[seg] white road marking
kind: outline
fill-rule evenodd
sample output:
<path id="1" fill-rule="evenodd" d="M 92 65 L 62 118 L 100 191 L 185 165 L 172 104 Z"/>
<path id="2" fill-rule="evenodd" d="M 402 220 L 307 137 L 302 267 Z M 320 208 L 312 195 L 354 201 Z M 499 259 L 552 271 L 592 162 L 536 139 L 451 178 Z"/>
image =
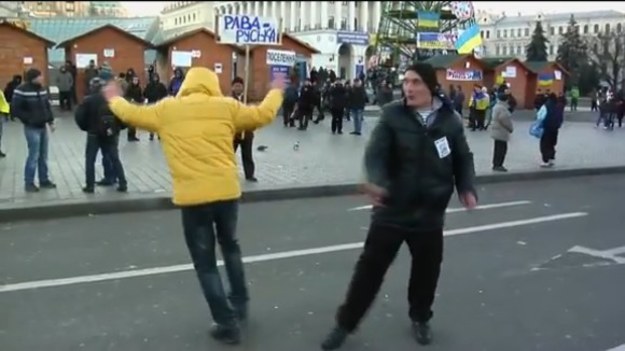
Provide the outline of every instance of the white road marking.
<path id="1" fill-rule="evenodd" d="M 522 201 L 518 201 L 498 203 L 489 204 L 477 206 L 474 210 L 483 210 L 499 208 L 518 206 L 531 204 L 533 202 L 524 200 Z M 372 209 L 373 205 L 364 205 L 366 206 L 361 206 L 348 209 L 349 212 L 355 211 L 359 211 Z M 464 208 L 448 208 L 445 213 L 451 213 L 464 212 L 471 211 Z"/>
<path id="2" fill-rule="evenodd" d="M 581 246 L 575 246 L 568 250 L 568 252 L 579 253 L 587 255 L 612 261 L 617 264 L 625 264 L 625 258 L 617 256 L 617 255 L 622 253 L 625 246 L 603 251 L 599 250 L 596 250 L 589 248 Z"/>
<path id="3" fill-rule="evenodd" d="M 34 281 L 3 285 L 0 285 L 0 293 L 71 285 L 76 284 L 89 283 L 154 275 L 171 273 L 192 270 L 193 266 L 189 264 L 178 265 L 132 270 L 74 277 Z M 588 216 L 587 212 L 575 212 L 513 221 L 503 222 L 471 227 L 461 228 L 445 231 L 444 236 L 451 236 L 509 228 Z M 246 263 L 253 263 L 313 255 L 357 249 L 362 248 L 364 244 L 363 242 L 356 242 L 315 248 L 266 254 L 244 257 L 243 260 Z M 223 261 L 219 261 L 219 266 L 223 265 Z"/>
<path id="4" fill-rule="evenodd" d="M 613 348 L 606 351 L 625 351 L 625 344 L 618 346 L 614 348 Z"/>

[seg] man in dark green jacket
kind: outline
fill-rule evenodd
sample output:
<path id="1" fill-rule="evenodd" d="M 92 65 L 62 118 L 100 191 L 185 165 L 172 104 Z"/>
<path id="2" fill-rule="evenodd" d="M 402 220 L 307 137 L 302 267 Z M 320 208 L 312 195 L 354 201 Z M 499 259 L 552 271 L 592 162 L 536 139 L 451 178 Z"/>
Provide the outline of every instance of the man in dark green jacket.
<path id="1" fill-rule="evenodd" d="M 403 88 L 405 98 L 384 106 L 379 123 L 373 132 L 365 153 L 365 164 L 367 183 L 364 187 L 373 204 L 372 220 L 364 249 L 356 266 L 345 301 L 338 311 L 336 318 L 337 324 L 322 344 L 323 350 L 332 350 L 340 348 L 349 334 L 353 333 L 373 301 L 380 288 L 385 274 L 404 241 L 408 244 L 412 257 L 412 264 L 408 295 L 409 305 L 409 316 L 412 322 L 414 335 L 419 344 L 429 344 L 431 340 L 429 321 L 433 314 L 431 309 L 439 276 L 443 253 L 443 229 L 445 212 L 455 187 L 464 206 L 469 210 L 477 206 L 477 197 L 474 185 L 475 172 L 472 154 L 465 138 L 461 117 L 455 112 L 451 103 L 437 93 L 436 71 L 428 64 L 418 63 L 409 67 L 404 75 Z"/>

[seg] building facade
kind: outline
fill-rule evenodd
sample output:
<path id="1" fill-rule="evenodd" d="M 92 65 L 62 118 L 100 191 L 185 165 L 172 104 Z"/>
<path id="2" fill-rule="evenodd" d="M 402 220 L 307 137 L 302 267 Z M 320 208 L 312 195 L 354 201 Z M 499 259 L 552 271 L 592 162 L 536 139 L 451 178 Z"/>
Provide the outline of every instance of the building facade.
<path id="1" fill-rule="evenodd" d="M 372 52 L 369 39 L 378 29 L 382 11 L 382 1 L 359 2 L 353 1 L 312 1 L 308 2 L 292 1 L 225 1 L 216 2 L 181 1 L 173 3 L 164 9 L 161 19 L 164 30 L 188 26 L 205 26 L 211 28 L 215 27 L 214 18 L 221 14 L 248 14 L 265 17 L 280 18 L 283 31 L 289 33 L 320 51 L 320 54 L 313 55 L 311 66 L 335 70 L 340 76 L 347 78 L 356 77 L 360 70 L 365 69 L 368 54 Z"/>
<path id="2" fill-rule="evenodd" d="M 525 55 L 525 48 L 529 44 L 537 22 L 541 21 L 546 36 L 549 41 L 548 48 L 549 60 L 556 60 L 559 45 L 562 41 L 570 20 L 571 13 L 553 14 L 522 15 L 510 16 L 504 13 L 496 15 L 479 11 L 477 19 L 481 27 L 483 42 L 481 54 L 486 57 L 517 57 L 523 59 Z M 590 37 L 595 36 L 600 33 L 625 30 L 625 14 L 612 10 L 577 13 L 573 14 L 578 25 L 578 29 L 583 36 Z"/>
<path id="3" fill-rule="evenodd" d="M 128 12 L 126 8 L 118 1 L 91 1 L 90 7 L 90 15 L 100 16 L 105 17 L 128 17 Z"/>
<path id="4" fill-rule="evenodd" d="M 44 1 L 40 2 L 34 1 L 21 1 L 17 3 L 26 11 L 31 15 L 35 17 L 54 17 L 58 16 L 71 17 L 85 17 L 89 15 L 91 1 Z"/>

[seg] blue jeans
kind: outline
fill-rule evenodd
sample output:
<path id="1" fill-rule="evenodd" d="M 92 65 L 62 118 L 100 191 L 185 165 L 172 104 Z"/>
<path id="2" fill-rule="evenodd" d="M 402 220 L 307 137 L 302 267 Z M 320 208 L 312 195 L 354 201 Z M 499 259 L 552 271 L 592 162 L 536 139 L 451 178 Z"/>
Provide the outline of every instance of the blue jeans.
<path id="1" fill-rule="evenodd" d="M 182 221 L 185 238 L 200 284 L 214 320 L 218 324 L 228 326 L 236 324 L 235 309 L 244 309 L 249 299 L 245 278 L 240 246 L 235 234 L 238 216 L 238 200 L 231 200 L 186 207 L 182 207 Z M 215 250 L 216 242 L 219 243 L 231 289 L 231 292 L 227 298 L 217 265 Z"/>
<path id="2" fill-rule="evenodd" d="M 28 149 L 28 155 L 26 161 L 24 175 L 24 180 L 26 185 L 34 184 L 35 173 L 38 173 L 39 181 L 40 184 L 44 184 L 50 182 L 49 178 L 47 162 L 48 156 L 48 133 L 46 127 L 40 128 L 35 128 L 27 126 L 24 126 L 24 131 Z"/>
<path id="3" fill-rule="evenodd" d="M 104 149 L 101 149 L 102 153 L 102 164 L 104 176 L 103 182 L 114 183 L 119 181 L 119 177 L 115 169 L 116 169 L 115 162 L 111 158 L 109 153 L 104 152 Z M 113 141 L 115 142 L 109 147 L 114 148 L 115 153 L 118 155 L 117 158 L 119 158 L 118 147 L 119 142 L 119 138 L 118 135 Z"/>
<path id="4" fill-rule="evenodd" d="M 364 110 L 362 109 L 351 109 L 350 111 L 353 118 L 354 130 L 355 133 L 361 133 L 362 129 L 362 125 L 364 118 Z"/>

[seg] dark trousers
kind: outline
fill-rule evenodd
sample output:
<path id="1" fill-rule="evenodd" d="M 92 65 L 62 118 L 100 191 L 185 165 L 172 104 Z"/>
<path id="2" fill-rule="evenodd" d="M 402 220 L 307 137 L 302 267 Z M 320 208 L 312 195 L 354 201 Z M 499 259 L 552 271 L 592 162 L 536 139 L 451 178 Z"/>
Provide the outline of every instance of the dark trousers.
<path id="1" fill-rule="evenodd" d="M 97 157 L 98 151 L 101 151 L 103 160 L 104 176 L 105 180 L 113 182 L 117 179 L 120 186 L 125 186 L 127 183 L 124 170 L 119 156 L 117 136 L 111 137 L 104 137 L 91 134 L 87 134 L 87 139 L 85 155 L 85 168 L 86 186 L 92 188 L 95 186 L 95 162 Z"/>
<path id="2" fill-rule="evenodd" d="M 59 101 L 60 107 L 61 109 L 70 110 L 72 109 L 72 95 L 71 91 L 62 91 L 64 92 L 59 92 Z"/>
<path id="3" fill-rule="evenodd" d="M 218 324 L 228 326 L 235 324 L 235 313 L 233 309 L 243 309 L 249 299 L 245 278 L 241 250 L 236 235 L 236 230 L 238 214 L 238 200 L 231 200 L 181 208 L 184 234 L 186 243 L 205 298 L 211 311 L 214 321 Z M 231 292 L 227 298 L 217 265 L 217 259 L 215 249 L 217 241 L 220 247 L 231 290 Z"/>
<path id="4" fill-rule="evenodd" d="M 455 105 L 454 109 L 455 109 L 456 113 L 457 111 L 458 113 L 462 118 L 463 114 L 463 109 L 462 105 Z"/>
<path id="5" fill-rule="evenodd" d="M 357 263 L 348 290 L 345 301 L 339 309 L 336 317 L 338 326 L 350 332 L 354 331 L 373 302 L 381 286 L 384 277 L 389 267 L 394 260 L 402 244 L 406 242 L 412 256 L 412 260 L 408 294 L 409 316 L 413 322 L 427 322 L 433 315 L 432 309 L 443 255 L 443 234 L 442 229 L 429 232 L 420 232 L 372 223 L 366 239 L 364 249 Z"/>
<path id="6" fill-rule="evenodd" d="M 486 110 L 475 110 L 475 117 L 473 129 L 477 128 L 479 130 L 485 130 L 485 126 Z"/>
<path id="7" fill-rule="evenodd" d="M 127 132 L 127 136 L 128 140 L 133 140 L 137 139 L 136 132 L 136 128 L 132 127 L 128 127 Z"/>
<path id="8" fill-rule="evenodd" d="M 623 120 L 624 116 L 624 113 L 622 112 L 618 112 L 616 115 L 618 122 L 618 126 L 619 128 L 622 127 Z"/>
<path id="9" fill-rule="evenodd" d="M 306 130 L 308 126 L 309 122 L 312 118 L 313 114 L 313 108 L 309 109 L 302 109 L 298 108 L 296 112 L 297 117 L 295 118 L 298 120 L 299 124 L 299 129 L 304 130 Z"/>
<path id="10" fill-rule="evenodd" d="M 344 114 L 345 110 L 341 108 L 332 108 L 331 111 L 332 116 L 331 125 L 331 129 L 332 133 L 333 133 L 337 132 L 342 133 L 343 122 Z"/>
<path id="11" fill-rule="evenodd" d="M 496 140 L 494 140 L 493 161 L 493 167 L 502 167 L 504 163 L 507 152 L 508 145 L 506 141 Z"/>
<path id="12" fill-rule="evenodd" d="M 237 138 L 234 142 L 234 151 L 236 152 L 239 146 L 241 147 L 241 155 L 244 172 L 246 179 L 254 178 L 255 166 L 253 159 L 253 133 L 245 133 L 245 136 L 241 139 Z"/>
<path id="13" fill-rule="evenodd" d="M 542 136 L 540 140 L 540 150 L 542 157 L 542 161 L 545 163 L 555 160 L 555 156 L 556 152 L 555 147 L 557 145 L 558 137 L 558 130 L 545 129 Z"/>
<path id="14" fill-rule="evenodd" d="M 286 104 L 282 106 L 283 122 L 285 127 L 286 126 L 293 126 L 294 124 L 292 120 L 291 121 L 291 117 L 294 111 L 294 105 L 288 105 Z"/>

